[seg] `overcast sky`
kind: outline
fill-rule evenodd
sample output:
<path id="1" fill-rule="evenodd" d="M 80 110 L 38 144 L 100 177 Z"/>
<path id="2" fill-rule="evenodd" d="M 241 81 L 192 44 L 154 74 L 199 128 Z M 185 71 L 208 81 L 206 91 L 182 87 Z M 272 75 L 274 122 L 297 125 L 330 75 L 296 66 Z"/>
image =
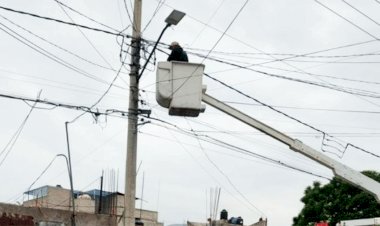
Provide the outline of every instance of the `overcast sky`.
<path id="1" fill-rule="evenodd" d="M 228 103 L 246 113 L 303 142 L 337 160 L 357 170 L 380 170 L 379 158 L 351 147 L 346 150 L 342 147 L 349 143 L 380 156 L 380 91 L 379 64 L 380 44 L 377 40 L 380 36 L 380 3 L 375 0 L 320 1 L 306 0 L 249 0 L 246 6 L 244 0 L 143 0 L 142 18 L 143 38 L 153 41 L 157 39 L 165 24 L 164 20 L 173 8 L 187 13 L 179 24 L 168 29 L 161 41 L 167 44 L 177 40 L 188 53 L 191 62 L 205 64 L 205 72 L 248 95 L 300 120 L 311 127 L 305 126 L 254 101 L 208 78 L 204 78 L 208 94 Z M 303 206 L 300 200 L 306 187 L 317 181 L 327 183 L 334 176 L 330 170 L 290 150 L 286 146 L 209 106 L 198 118 L 171 117 L 155 100 L 155 69 L 157 61 L 165 61 L 170 50 L 160 44 L 153 63 L 148 66 L 140 82 L 141 109 L 152 109 L 152 119 L 139 126 L 137 196 L 141 197 L 144 174 L 143 208 L 159 211 L 159 220 L 166 224 L 183 223 L 187 220 L 204 222 L 210 215 L 210 188 L 221 187 L 219 210 L 226 209 L 230 216 L 242 216 L 246 224 L 254 223 L 261 217 L 267 217 L 270 226 L 290 225 Z M 121 67 L 121 72 L 112 88 L 95 108 L 102 112 L 108 109 L 128 111 L 129 51 L 130 40 L 97 31 L 89 30 L 16 13 L 0 9 L 0 94 L 36 99 L 40 91 L 40 99 L 57 103 L 91 107 L 104 93 Z M 0 97 L 0 202 L 23 202 L 23 194 L 41 174 L 58 153 L 67 153 L 65 123 L 77 117 L 83 111 L 37 104 L 24 124 L 33 103 Z M 72 156 L 75 189 L 84 191 L 99 188 L 102 169 L 106 172 L 106 189 L 124 192 L 127 117 L 118 114 L 96 117 L 87 113 L 68 126 Z M 110 31 L 131 34 L 131 22 L 125 7 L 132 13 L 130 0 L 101 0 L 61 1 L 76 12 L 52 0 L 2 0 L 1 6 Z M 59 156 L 31 188 L 47 185 L 70 187 L 64 159 Z M 226 147 L 220 141 L 308 172 L 304 173 Z M 144 45 L 142 64 L 153 47 L 151 42 Z M 331 135 L 330 140 L 323 140 L 323 135 L 312 127 Z M 113 184 L 109 174 L 113 169 L 117 178 Z M 249 71 L 231 65 L 250 66 Z"/>

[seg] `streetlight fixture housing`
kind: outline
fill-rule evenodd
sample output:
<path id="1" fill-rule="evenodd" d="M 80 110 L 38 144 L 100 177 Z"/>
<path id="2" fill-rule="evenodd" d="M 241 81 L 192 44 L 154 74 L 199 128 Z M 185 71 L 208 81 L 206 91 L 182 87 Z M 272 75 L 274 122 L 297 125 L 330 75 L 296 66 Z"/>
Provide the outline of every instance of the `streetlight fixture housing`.
<path id="1" fill-rule="evenodd" d="M 169 16 L 165 19 L 165 22 L 170 25 L 177 25 L 186 14 L 183 12 L 177 10 L 173 10 Z"/>

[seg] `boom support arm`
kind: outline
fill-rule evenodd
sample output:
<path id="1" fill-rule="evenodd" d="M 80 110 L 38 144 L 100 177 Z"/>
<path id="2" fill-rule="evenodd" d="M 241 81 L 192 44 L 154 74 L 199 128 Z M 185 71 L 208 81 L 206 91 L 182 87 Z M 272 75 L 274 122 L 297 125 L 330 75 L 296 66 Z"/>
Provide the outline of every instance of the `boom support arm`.
<path id="1" fill-rule="evenodd" d="M 374 196 L 378 203 L 380 203 L 380 183 L 345 165 L 304 144 L 300 141 L 292 138 L 281 132 L 263 123 L 220 101 L 204 93 L 202 96 L 202 101 L 219 110 L 262 132 L 283 143 L 289 146 L 289 148 L 304 155 L 305 156 L 333 170 L 334 175 L 346 181 L 352 185 L 360 188 L 368 192 Z"/>

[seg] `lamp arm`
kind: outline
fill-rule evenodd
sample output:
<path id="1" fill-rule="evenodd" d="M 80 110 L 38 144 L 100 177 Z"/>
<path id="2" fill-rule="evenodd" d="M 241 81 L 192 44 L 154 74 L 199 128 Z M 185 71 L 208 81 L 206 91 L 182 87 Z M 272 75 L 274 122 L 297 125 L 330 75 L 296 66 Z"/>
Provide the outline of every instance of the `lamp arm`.
<path id="1" fill-rule="evenodd" d="M 138 82 L 140 78 L 145 70 L 146 67 L 149 62 L 149 61 L 151 58 L 158 44 L 167 28 L 171 26 L 171 24 L 166 24 L 165 28 L 162 31 L 157 41 L 156 41 L 154 46 L 150 54 L 143 67 L 142 68 L 141 72 L 140 73 L 137 78 L 137 80 Z"/>

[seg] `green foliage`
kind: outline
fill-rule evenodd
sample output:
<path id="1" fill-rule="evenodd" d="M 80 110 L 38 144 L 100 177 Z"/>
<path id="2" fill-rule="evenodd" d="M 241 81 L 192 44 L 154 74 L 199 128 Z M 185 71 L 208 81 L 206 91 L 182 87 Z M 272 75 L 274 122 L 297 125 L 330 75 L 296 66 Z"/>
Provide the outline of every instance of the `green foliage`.
<path id="1" fill-rule="evenodd" d="M 298 216 L 293 218 L 293 226 L 299 226 L 314 225 L 314 222 L 327 221 L 331 223 L 329 225 L 335 226 L 340 220 L 344 220 L 364 218 L 380 217 L 380 204 L 378 204 L 373 196 L 335 177 L 329 183 L 323 186 L 318 182 L 314 182 L 312 186 L 308 186 L 305 191 L 305 196 L 300 200 L 305 204 Z M 380 173 L 372 171 L 364 171 L 362 173 L 375 180 L 380 182 Z"/>

